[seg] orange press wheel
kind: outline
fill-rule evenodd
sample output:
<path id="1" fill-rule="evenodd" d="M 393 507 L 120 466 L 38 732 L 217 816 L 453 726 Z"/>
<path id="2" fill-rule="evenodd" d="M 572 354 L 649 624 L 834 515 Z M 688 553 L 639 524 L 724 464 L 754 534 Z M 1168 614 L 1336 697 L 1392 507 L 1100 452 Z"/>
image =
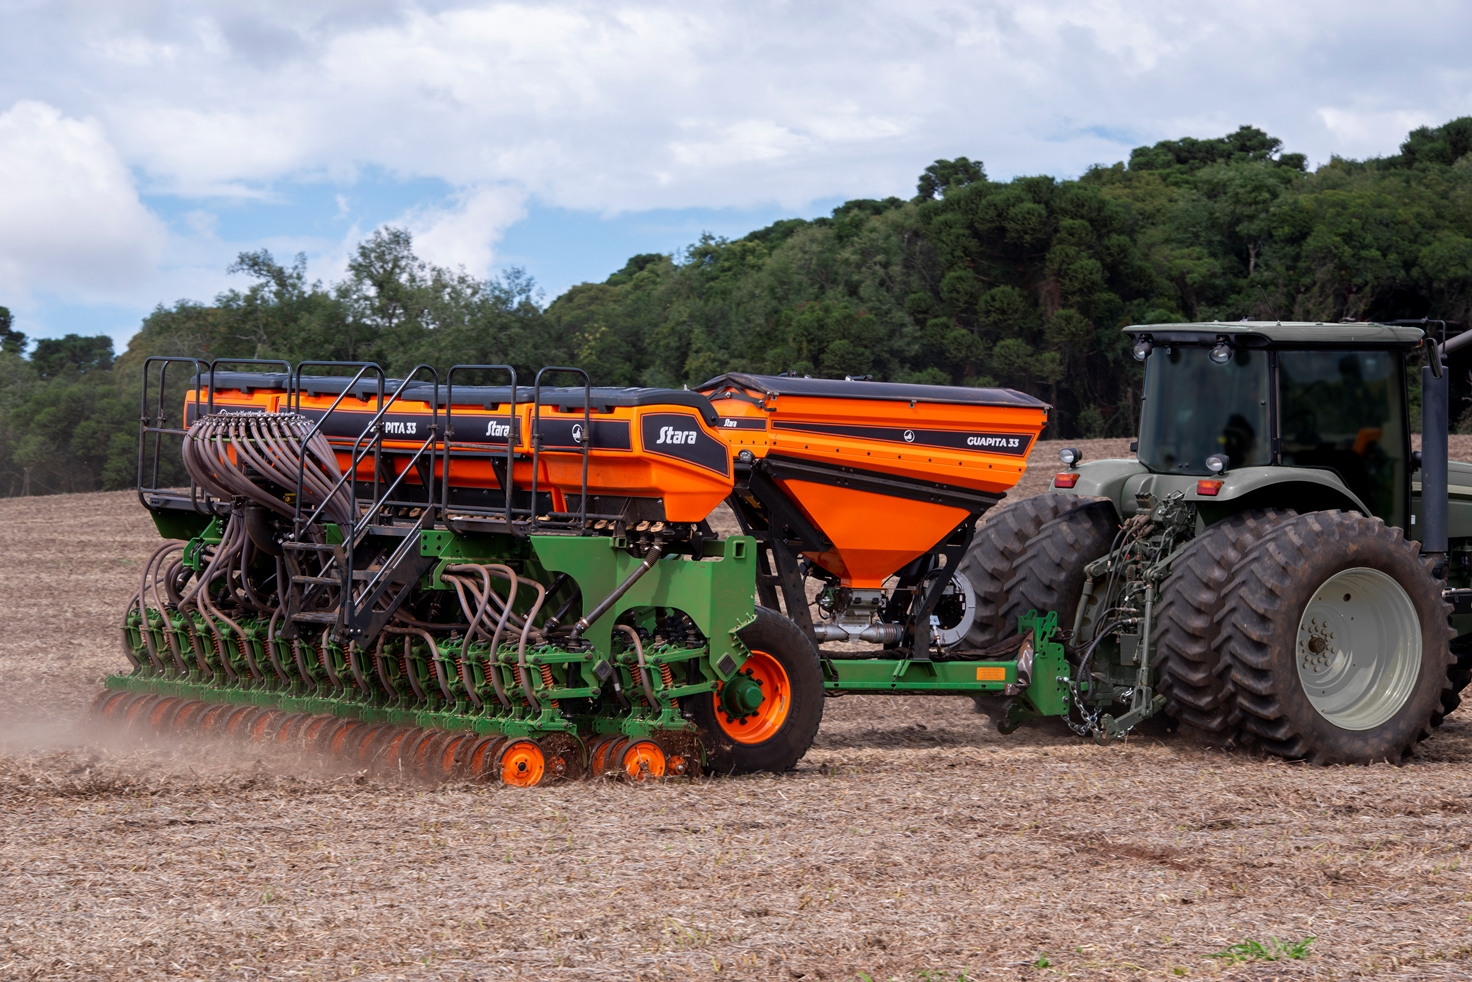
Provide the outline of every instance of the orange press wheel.
<path id="1" fill-rule="evenodd" d="M 441 744 L 434 757 L 429 763 L 429 769 L 438 780 L 452 780 L 457 776 L 462 755 L 476 740 L 475 734 L 462 731 L 451 734 L 450 738 Z"/>
<path id="2" fill-rule="evenodd" d="M 146 718 L 147 714 L 159 700 L 158 696 L 149 694 L 132 702 L 125 707 L 118 719 L 122 726 L 130 732 L 134 729 L 135 722 Z"/>
<path id="3" fill-rule="evenodd" d="M 202 736 L 211 734 L 222 716 L 234 708 L 228 704 L 220 703 L 211 703 L 199 717 L 197 729 Z"/>
<path id="4" fill-rule="evenodd" d="M 307 714 L 301 713 L 292 713 L 281 723 L 276 732 L 275 741 L 278 745 L 285 746 L 291 745 L 293 741 L 299 737 L 300 730 L 311 717 Z"/>
<path id="5" fill-rule="evenodd" d="M 401 749 L 406 741 L 419 732 L 417 728 L 401 726 L 395 726 L 392 732 L 380 741 L 380 746 L 373 758 L 373 770 L 382 777 L 395 776 L 400 772 L 399 762 Z"/>
<path id="6" fill-rule="evenodd" d="M 103 689 L 94 700 L 91 707 L 91 712 L 99 718 L 108 719 L 124 699 L 135 694 L 125 691 Z"/>
<path id="7" fill-rule="evenodd" d="M 328 725 L 339 722 L 336 717 L 320 714 L 313 714 L 302 725 L 299 731 L 299 738 L 302 745 L 301 749 L 309 749 L 313 747 L 317 739 Z"/>
<path id="8" fill-rule="evenodd" d="M 615 760 L 618 745 L 624 743 L 624 737 L 617 734 L 609 734 L 597 738 L 591 747 L 590 756 L 590 769 L 593 777 L 603 777 L 609 773 L 611 761 Z"/>
<path id="9" fill-rule="evenodd" d="M 149 712 L 147 718 L 147 724 L 150 729 L 156 732 L 167 732 L 170 728 L 174 717 L 184 704 L 184 700 L 178 697 L 167 697 L 155 705 Z"/>
<path id="10" fill-rule="evenodd" d="M 198 700 L 189 700 L 179 710 L 172 721 L 172 728 L 174 733 L 184 733 L 196 727 L 200 718 L 209 707 L 208 703 Z"/>
<path id="11" fill-rule="evenodd" d="M 663 749 L 652 740 L 643 739 L 632 741 L 621 751 L 619 759 L 623 774 L 631 780 L 640 781 L 656 780 L 665 776 L 667 768 L 667 760 Z"/>
<path id="12" fill-rule="evenodd" d="M 531 787 L 540 783 L 546 772 L 546 761 L 542 749 L 534 742 L 527 739 L 517 739 L 507 744 L 500 752 L 499 759 L 501 780 L 503 784 L 519 787 Z"/>
<path id="13" fill-rule="evenodd" d="M 271 742 L 277 730 L 288 717 L 286 712 L 276 709 L 269 709 L 254 719 L 248 729 L 247 736 L 252 742 L 263 743 Z"/>
<path id="14" fill-rule="evenodd" d="M 507 739 L 501 736 L 486 736 L 478 739 L 464 753 L 460 766 L 459 775 L 461 779 L 477 783 L 486 783 L 496 776 L 500 749 Z"/>
<path id="15" fill-rule="evenodd" d="M 389 724 L 379 724 L 369 728 L 357 743 L 356 756 L 356 763 L 361 767 L 369 767 L 383 744 L 397 728 Z"/>
<path id="16" fill-rule="evenodd" d="M 249 733 L 251 726 L 258 717 L 265 712 L 258 707 L 252 706 L 244 706 L 228 716 L 224 723 L 224 735 L 234 738 L 242 737 Z"/>

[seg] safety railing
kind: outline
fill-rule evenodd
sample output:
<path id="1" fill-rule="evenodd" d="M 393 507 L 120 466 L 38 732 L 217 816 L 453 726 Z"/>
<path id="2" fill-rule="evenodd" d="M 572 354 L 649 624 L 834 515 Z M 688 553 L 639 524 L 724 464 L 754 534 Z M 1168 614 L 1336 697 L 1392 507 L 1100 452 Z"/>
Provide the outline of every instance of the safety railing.
<path id="1" fill-rule="evenodd" d="M 445 435 L 443 443 L 443 472 L 441 480 L 441 514 L 448 519 L 452 506 L 450 495 L 452 461 L 457 453 L 462 461 L 471 458 L 489 459 L 502 493 L 503 502 L 499 509 L 456 503 L 453 509 L 458 516 L 498 517 L 509 527 L 518 515 L 514 499 L 515 493 L 514 472 L 517 444 L 521 436 L 517 411 L 519 391 L 517 372 L 513 366 L 497 364 L 460 364 L 451 367 L 446 377 L 445 396 Z M 504 454 L 482 449 L 482 443 L 494 444 L 498 434 L 494 430 L 497 416 L 488 417 L 485 441 L 457 440 L 454 419 L 456 375 L 462 376 L 472 372 L 505 374 L 509 380 L 506 405 Z M 502 468 L 496 468 L 496 456 L 502 457 Z M 534 498 L 528 512 L 534 514 L 536 504 Z"/>
<path id="2" fill-rule="evenodd" d="M 590 377 L 585 370 L 564 366 L 546 366 L 539 370 L 534 380 L 530 437 L 532 454 L 531 477 L 531 499 L 532 511 L 528 525 L 535 528 L 542 520 L 536 513 L 541 455 L 544 451 L 542 429 L 542 379 L 549 374 L 569 374 L 581 377 L 583 384 L 583 420 L 580 428 L 575 425 L 571 436 L 581 456 L 581 484 L 579 498 L 578 529 L 586 528 L 588 521 L 588 484 L 592 434 L 592 398 Z M 552 512 L 547 517 L 552 523 L 563 522 L 573 519 L 573 514 Z"/>
<path id="3" fill-rule="evenodd" d="M 204 374 L 202 367 L 208 363 L 196 358 L 177 356 L 150 356 L 144 362 L 140 410 L 140 429 L 137 460 L 136 489 L 141 505 L 152 507 L 146 496 L 177 495 L 173 490 L 160 487 L 160 471 L 162 464 L 162 450 L 166 437 L 178 437 L 181 445 L 191 423 L 190 408 L 197 419 L 205 403 L 201 379 Z M 192 400 L 188 388 L 183 393 L 182 426 L 169 426 L 169 367 L 175 364 L 192 365 Z M 191 479 L 188 484 L 190 505 L 195 512 L 211 514 L 210 497 L 202 492 Z M 158 366 L 156 398 L 150 408 L 150 379 L 154 366 Z"/>

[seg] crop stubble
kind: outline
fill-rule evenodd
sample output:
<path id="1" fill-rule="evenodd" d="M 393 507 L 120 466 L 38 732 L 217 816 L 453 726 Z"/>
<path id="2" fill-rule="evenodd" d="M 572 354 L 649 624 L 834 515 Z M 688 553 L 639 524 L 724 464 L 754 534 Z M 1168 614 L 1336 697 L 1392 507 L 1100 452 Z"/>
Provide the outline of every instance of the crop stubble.
<path id="1" fill-rule="evenodd" d="M 0 647 L 0 978 L 805 978 L 1030 977 L 1133 978 L 1145 976 L 1463 978 L 1472 966 L 1472 824 L 1468 820 L 1472 727 L 1464 709 L 1405 767 L 1314 769 L 1147 737 L 1105 749 L 1082 743 L 1048 725 L 1003 737 L 963 699 L 850 697 L 829 702 L 818 741 L 793 775 L 648 786 L 582 783 L 531 790 L 456 787 L 423 791 L 226 744 L 138 746 L 92 730 L 81 715 L 101 676 L 122 664 L 115 623 L 156 535 L 131 493 L 0 500 L 0 590 L 7 620 Z M 1316 937 L 1306 961 L 1225 965 L 1206 957 L 1244 939 L 1297 938 Z M 1054 470 L 1056 443 L 1040 445 L 1022 491 L 1041 491 Z M 1084 444 L 1091 457 L 1123 449 L 1117 440 Z"/>

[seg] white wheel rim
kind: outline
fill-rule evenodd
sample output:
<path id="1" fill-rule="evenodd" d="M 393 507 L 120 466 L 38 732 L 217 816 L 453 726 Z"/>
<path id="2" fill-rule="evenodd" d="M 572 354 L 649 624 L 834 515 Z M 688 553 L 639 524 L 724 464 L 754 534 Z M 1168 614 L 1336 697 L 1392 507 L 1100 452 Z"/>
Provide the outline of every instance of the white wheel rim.
<path id="1" fill-rule="evenodd" d="M 1367 568 L 1353 568 L 1338 573 L 1323 584 L 1309 602 L 1300 619 L 1294 651 L 1299 680 L 1312 707 L 1329 722 L 1345 730 L 1369 730 L 1391 719 L 1406 703 L 1417 681 L 1422 659 L 1422 633 L 1415 606 L 1402 586 L 1383 572 Z"/>

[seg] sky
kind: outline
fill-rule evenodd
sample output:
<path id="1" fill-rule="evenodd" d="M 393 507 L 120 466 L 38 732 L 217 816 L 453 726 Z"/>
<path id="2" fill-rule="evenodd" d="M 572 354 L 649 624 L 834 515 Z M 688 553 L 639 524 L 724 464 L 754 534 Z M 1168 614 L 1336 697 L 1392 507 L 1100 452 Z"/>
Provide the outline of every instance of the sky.
<path id="1" fill-rule="evenodd" d="M 246 285 L 225 269 L 238 252 L 266 248 L 282 259 L 305 252 L 313 278 L 337 279 L 354 245 L 382 225 L 408 227 L 425 259 L 486 277 L 520 265 L 541 283 L 547 302 L 577 282 L 603 280 L 636 252 L 678 253 L 705 232 L 735 237 L 784 217 L 814 217 L 853 197 L 912 196 L 917 175 L 935 158 L 980 158 L 993 180 L 1040 172 L 1068 178 L 1160 139 L 1221 136 L 1245 123 L 1262 127 L 1314 162 L 1394 153 L 1408 130 L 1472 113 L 1472 5 L 1460 0 L 1270 0 L 916 0 L 501 3 L 367 0 L 171 2 L 164 0 L 0 0 L 0 300 L 30 337 L 107 333 L 122 347 L 150 309 Z"/>

